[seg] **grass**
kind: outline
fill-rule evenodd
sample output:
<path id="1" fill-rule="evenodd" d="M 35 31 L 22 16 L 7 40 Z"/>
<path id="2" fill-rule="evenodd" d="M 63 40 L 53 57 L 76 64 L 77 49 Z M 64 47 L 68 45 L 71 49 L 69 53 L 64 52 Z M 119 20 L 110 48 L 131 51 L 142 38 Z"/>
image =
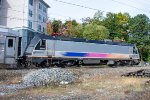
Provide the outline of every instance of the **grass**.
<path id="1" fill-rule="evenodd" d="M 106 75 L 100 74 L 99 76 L 98 74 L 90 76 L 83 77 L 84 74 L 87 73 L 86 69 L 82 70 L 76 69 L 71 69 L 79 78 L 76 83 L 68 85 L 54 86 L 42 87 L 34 88 L 30 88 L 22 90 L 21 89 L 18 93 L 11 95 L 7 95 L 5 99 L 14 98 L 16 97 L 21 98 L 21 96 L 25 96 L 25 97 L 30 95 L 37 96 L 52 96 L 69 95 L 70 93 L 74 93 L 76 95 L 81 95 L 86 93 L 88 94 L 92 94 L 93 97 L 98 98 L 107 99 L 112 97 L 115 95 L 116 95 L 120 98 L 124 98 L 124 97 L 129 95 L 131 92 L 138 93 L 140 92 L 142 96 L 143 95 L 142 92 L 145 91 L 150 91 L 150 84 L 146 84 L 144 83 L 150 79 L 146 78 L 142 78 L 126 77 L 122 77 L 115 73 L 111 73 Z M 10 83 L 17 83 L 21 81 L 20 76 L 20 74 L 10 73 L 3 72 L 3 78 L 5 78 L 7 74 L 8 76 L 9 77 L 4 80 L 9 80 Z M 108 93 L 104 98 L 104 95 L 101 96 L 101 89 L 104 94 Z M 1 72 L 0 75 L 2 75 Z M 10 75 L 14 74 L 13 75 L 13 76 Z M 149 94 L 149 93 L 150 92 L 146 93 Z M 19 74 L 19 78 L 18 76 Z M 12 79 L 13 77 L 13 81 Z M 98 91 L 99 89 L 100 91 Z M 148 98 L 148 95 L 147 96 Z"/>
<path id="2" fill-rule="evenodd" d="M 17 73 L 14 71 L 4 70 L 0 72 L 0 84 L 17 84 L 21 82 L 22 78 L 22 74 L 21 73 Z"/>
<path id="3" fill-rule="evenodd" d="M 137 91 L 138 92 L 139 91 L 143 91 L 144 89 L 145 84 L 148 79 L 149 78 L 123 78 L 120 83 L 123 84 L 124 84 L 126 91 Z"/>
<path id="4" fill-rule="evenodd" d="M 28 100 L 27 98 L 30 97 L 28 96 L 30 95 L 25 92 L 18 92 L 18 93 L 6 95 L 7 96 L 0 96 L 0 100 Z M 12 99 L 12 98 L 13 98 L 14 99 Z"/>

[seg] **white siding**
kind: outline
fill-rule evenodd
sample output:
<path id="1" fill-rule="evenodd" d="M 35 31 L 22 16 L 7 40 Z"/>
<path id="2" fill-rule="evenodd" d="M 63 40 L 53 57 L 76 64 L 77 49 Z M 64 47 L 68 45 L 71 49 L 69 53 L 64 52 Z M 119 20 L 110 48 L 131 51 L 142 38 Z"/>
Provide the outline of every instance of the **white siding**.
<path id="1" fill-rule="evenodd" d="M 18 27 L 28 26 L 27 25 L 27 13 L 28 13 L 25 8 L 27 5 L 27 0 L 23 1 L 25 2 L 20 2 L 20 0 L 5 0 L 3 1 L 2 12 L 4 12 L 0 15 L 2 16 L 0 23 L 2 25 L 4 25 L 11 28 Z"/>
<path id="2" fill-rule="evenodd" d="M 37 12 L 36 10 L 37 14 L 37 19 L 38 23 L 36 24 L 37 26 L 34 27 L 38 28 L 38 25 L 42 25 L 41 26 L 41 30 L 43 33 L 43 28 L 44 26 L 46 32 L 46 22 L 43 22 L 43 18 L 47 19 L 47 11 L 46 14 L 43 10 L 43 7 L 46 7 L 44 4 L 42 4 L 43 3 L 39 1 L 35 4 L 37 4 L 37 10 L 36 8 Z M 39 5 L 40 3 L 42 5 L 42 9 L 39 9 Z M 39 13 L 41 16 L 41 20 L 39 20 L 38 15 L 39 17 Z M 48 8 L 46 8 L 46 9 L 47 9 Z M 37 28 L 37 30 L 38 30 L 38 29 Z"/>
<path id="3" fill-rule="evenodd" d="M 32 7 L 29 3 L 29 0 L 3 0 L 2 4 L 3 3 L 2 7 L 0 7 L 0 13 L 1 11 L 0 16 L 1 16 L 0 19 L 0 25 L 6 26 L 10 28 L 23 27 L 29 27 L 29 21 L 33 22 L 32 23 L 32 29 L 35 29 L 33 30 L 38 31 L 38 25 L 40 24 L 43 30 L 43 26 L 44 27 L 46 31 L 46 23 L 43 22 L 43 17 L 47 18 L 47 13 L 43 12 L 43 8 L 42 10 L 39 10 L 39 2 L 43 5 L 41 6 L 46 6 L 41 2 L 40 1 L 42 0 L 33 0 L 33 5 Z M 29 9 L 31 10 L 33 15 L 32 16 L 31 18 L 29 15 Z M 42 16 L 41 19 L 42 17 L 41 22 L 38 18 L 39 13 Z"/>

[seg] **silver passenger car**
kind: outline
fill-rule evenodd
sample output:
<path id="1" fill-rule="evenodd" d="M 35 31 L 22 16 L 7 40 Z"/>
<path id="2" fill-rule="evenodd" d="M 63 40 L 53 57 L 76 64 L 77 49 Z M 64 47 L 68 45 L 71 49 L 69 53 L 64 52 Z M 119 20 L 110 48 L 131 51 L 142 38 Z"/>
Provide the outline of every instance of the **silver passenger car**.
<path id="1" fill-rule="evenodd" d="M 19 36 L 20 34 L 18 32 L 14 31 L 11 29 L 1 26 L 0 27 L 0 64 L 16 64 L 16 60 L 19 54 L 18 51 L 19 47 L 18 49 Z"/>

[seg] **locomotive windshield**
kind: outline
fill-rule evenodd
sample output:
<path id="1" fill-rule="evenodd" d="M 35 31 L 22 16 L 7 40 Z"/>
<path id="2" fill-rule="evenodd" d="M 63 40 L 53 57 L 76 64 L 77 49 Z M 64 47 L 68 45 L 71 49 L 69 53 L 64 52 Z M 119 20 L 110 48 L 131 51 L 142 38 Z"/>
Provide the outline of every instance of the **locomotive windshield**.
<path id="1" fill-rule="evenodd" d="M 35 50 L 45 50 L 46 48 L 46 40 L 40 40 L 38 44 L 36 46 Z"/>
<path id="2" fill-rule="evenodd" d="M 136 47 L 133 47 L 133 54 L 138 54 L 138 51 Z"/>

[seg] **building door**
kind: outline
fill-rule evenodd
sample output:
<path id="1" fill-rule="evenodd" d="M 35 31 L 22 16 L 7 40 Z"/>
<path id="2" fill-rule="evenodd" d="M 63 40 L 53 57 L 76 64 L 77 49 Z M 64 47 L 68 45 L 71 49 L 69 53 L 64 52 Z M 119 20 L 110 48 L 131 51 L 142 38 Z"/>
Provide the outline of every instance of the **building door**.
<path id="1" fill-rule="evenodd" d="M 16 46 L 15 48 L 16 44 L 16 38 L 14 37 L 7 37 L 6 40 L 6 48 L 5 59 L 5 63 L 8 64 L 15 64 L 15 60 L 16 52 L 15 53 Z"/>

